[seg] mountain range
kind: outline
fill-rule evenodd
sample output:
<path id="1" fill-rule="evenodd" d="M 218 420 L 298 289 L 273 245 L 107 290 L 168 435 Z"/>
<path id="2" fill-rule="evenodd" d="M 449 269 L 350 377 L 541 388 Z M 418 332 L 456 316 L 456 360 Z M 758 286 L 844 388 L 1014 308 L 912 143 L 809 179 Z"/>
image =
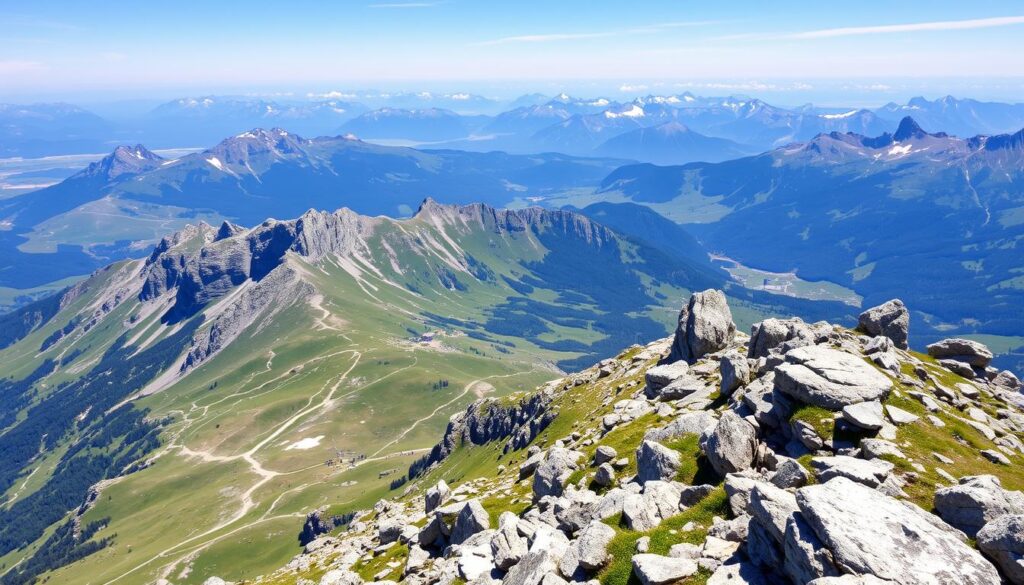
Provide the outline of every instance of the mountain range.
<path id="1" fill-rule="evenodd" d="M 282 127 L 300 135 L 315 136 L 351 132 L 363 138 L 400 140 L 409 144 L 445 142 L 452 148 L 535 153 L 552 149 L 567 154 L 586 155 L 617 134 L 674 121 L 705 137 L 733 140 L 750 154 L 833 131 L 874 135 L 894 130 L 900 118 L 910 114 L 926 126 L 961 136 L 1007 133 L 1024 127 L 1024 104 L 993 103 L 948 96 L 931 101 L 918 96 L 903 104 L 890 103 L 875 109 L 812 106 L 782 107 L 744 96 L 704 97 L 691 94 L 641 96 L 630 101 L 532 94 L 506 102 L 467 93 L 436 93 L 343 92 L 333 91 L 306 97 L 195 96 L 171 100 L 143 113 L 119 116 L 116 109 L 109 111 L 109 121 L 76 107 L 63 104 L 9 105 L 0 106 L 0 151 L 9 156 L 34 156 L 105 151 L 118 142 L 142 142 L 153 148 L 197 147 L 255 127 Z M 655 142 L 649 156 L 645 150 L 635 152 L 637 161 L 660 162 L 666 159 Z M 680 155 L 669 162 L 680 163 L 710 159 Z"/>
<path id="2" fill-rule="evenodd" d="M 0 217 L 8 228 L 0 232 L 0 245 L 4 251 L 4 270 L 0 270 L 0 286 L 27 287 L 90 271 L 114 259 L 142 255 L 165 232 L 197 219 L 253 224 L 269 217 L 293 217 L 311 208 L 330 208 L 342 203 L 364 214 L 410 215 L 424 197 L 441 194 L 451 203 L 482 201 L 499 204 L 558 191 L 594 186 L 622 162 L 610 159 L 582 159 L 558 154 L 520 155 L 450 151 L 425 151 L 376 145 L 343 136 L 308 139 L 280 129 L 255 129 L 224 140 L 212 148 L 173 160 L 164 160 L 142 146 L 119 147 L 109 156 L 54 186 L 0 201 Z"/>
<path id="3" fill-rule="evenodd" d="M 1015 243 L 1024 233 L 1024 199 L 1015 185 L 1024 179 L 1024 132 L 962 139 L 943 133 L 927 133 L 910 117 L 904 118 L 895 132 L 872 137 L 851 133 L 828 133 L 756 156 L 715 164 L 697 163 L 681 166 L 636 165 L 619 168 L 603 182 L 600 192 L 607 198 L 621 197 L 646 205 L 687 227 L 709 250 L 745 264 L 781 273 L 797 268 L 804 279 L 830 281 L 854 288 L 871 304 L 900 295 L 919 310 L 926 340 L 947 332 L 996 334 L 1013 339 L 1024 326 L 1019 309 L 1024 302 L 1018 274 L 1023 268 Z"/>

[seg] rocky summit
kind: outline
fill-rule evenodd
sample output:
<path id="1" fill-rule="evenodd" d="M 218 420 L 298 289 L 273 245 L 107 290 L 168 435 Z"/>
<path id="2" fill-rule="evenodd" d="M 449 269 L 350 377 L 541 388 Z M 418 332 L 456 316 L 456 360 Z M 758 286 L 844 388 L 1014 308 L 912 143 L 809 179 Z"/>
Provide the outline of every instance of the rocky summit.
<path id="1" fill-rule="evenodd" d="M 750 335 L 737 332 L 724 294 L 711 290 L 694 294 L 681 311 L 675 336 L 627 349 L 615 357 L 516 397 L 481 399 L 453 418 L 438 445 L 409 469 L 410 483 L 398 494 L 356 514 L 342 529 L 326 529 L 285 567 L 255 583 L 348 584 L 376 582 L 556 585 L 573 582 L 612 584 L 949 584 L 1024 584 L 1024 472 L 1024 396 L 1017 378 L 989 366 L 983 345 L 954 338 L 931 345 L 927 354 L 907 350 L 908 312 L 899 300 L 865 311 L 856 330 L 823 322 L 769 319 L 753 325 Z"/>

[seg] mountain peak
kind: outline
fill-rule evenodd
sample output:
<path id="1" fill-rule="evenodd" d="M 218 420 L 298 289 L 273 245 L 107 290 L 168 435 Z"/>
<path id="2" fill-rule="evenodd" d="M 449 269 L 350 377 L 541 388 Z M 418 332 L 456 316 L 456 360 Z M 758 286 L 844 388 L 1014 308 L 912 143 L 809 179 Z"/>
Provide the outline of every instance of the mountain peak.
<path id="1" fill-rule="evenodd" d="M 928 135 L 911 116 L 906 116 L 901 121 L 896 131 L 893 135 L 893 140 L 898 142 L 910 139 L 917 139 L 922 138 Z"/>
<path id="2" fill-rule="evenodd" d="M 114 149 L 111 154 L 96 162 L 90 164 L 80 175 L 94 177 L 102 177 L 109 181 L 122 176 L 136 175 L 153 169 L 159 166 L 165 159 L 149 150 L 141 144 L 136 144 L 135 146 L 121 145 Z"/>

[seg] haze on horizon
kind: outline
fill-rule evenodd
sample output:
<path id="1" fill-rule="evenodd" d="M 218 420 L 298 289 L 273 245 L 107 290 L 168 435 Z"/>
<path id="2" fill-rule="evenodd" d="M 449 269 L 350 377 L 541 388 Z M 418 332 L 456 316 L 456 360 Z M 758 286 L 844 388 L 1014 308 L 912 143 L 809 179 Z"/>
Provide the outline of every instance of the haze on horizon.
<path id="1" fill-rule="evenodd" d="M 750 1 L 713 6 L 685 6 L 669 1 L 647 2 L 641 7 L 571 1 L 499 3 L 446 0 L 322 3 L 300 0 L 271 11 L 229 2 L 100 7 L 63 0 L 0 8 L 0 19 L 7 25 L 0 46 L 0 98 L 9 101 L 61 100 L 77 103 L 220 93 L 276 93 L 299 97 L 341 89 L 374 88 L 413 91 L 466 91 L 506 98 L 529 91 L 619 95 L 689 91 L 706 94 L 747 93 L 784 96 L 775 99 L 793 104 L 806 100 L 875 104 L 921 94 L 933 97 L 950 93 L 981 99 L 1017 100 L 1024 87 L 1024 8 L 1010 1 L 863 3 L 855 8 L 814 7 L 787 0 L 769 8 Z"/>

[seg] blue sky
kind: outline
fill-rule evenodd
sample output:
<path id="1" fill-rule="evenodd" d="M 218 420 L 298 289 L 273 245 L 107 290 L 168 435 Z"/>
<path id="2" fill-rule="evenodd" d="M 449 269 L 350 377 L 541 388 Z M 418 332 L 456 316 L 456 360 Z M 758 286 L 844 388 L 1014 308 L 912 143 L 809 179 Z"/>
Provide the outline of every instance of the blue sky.
<path id="1" fill-rule="evenodd" d="M 366 87 L 467 90 L 494 93 L 563 88 L 625 93 L 686 87 L 700 93 L 794 93 L 794 99 L 825 92 L 954 93 L 1008 97 L 1024 93 L 1024 3 L 1003 1 L 810 2 L 577 2 L 426 0 L 246 2 L 92 3 L 73 1 L 20 2 L 0 1 L 0 96 L 28 97 L 149 96 L 250 90 L 300 92 Z"/>

